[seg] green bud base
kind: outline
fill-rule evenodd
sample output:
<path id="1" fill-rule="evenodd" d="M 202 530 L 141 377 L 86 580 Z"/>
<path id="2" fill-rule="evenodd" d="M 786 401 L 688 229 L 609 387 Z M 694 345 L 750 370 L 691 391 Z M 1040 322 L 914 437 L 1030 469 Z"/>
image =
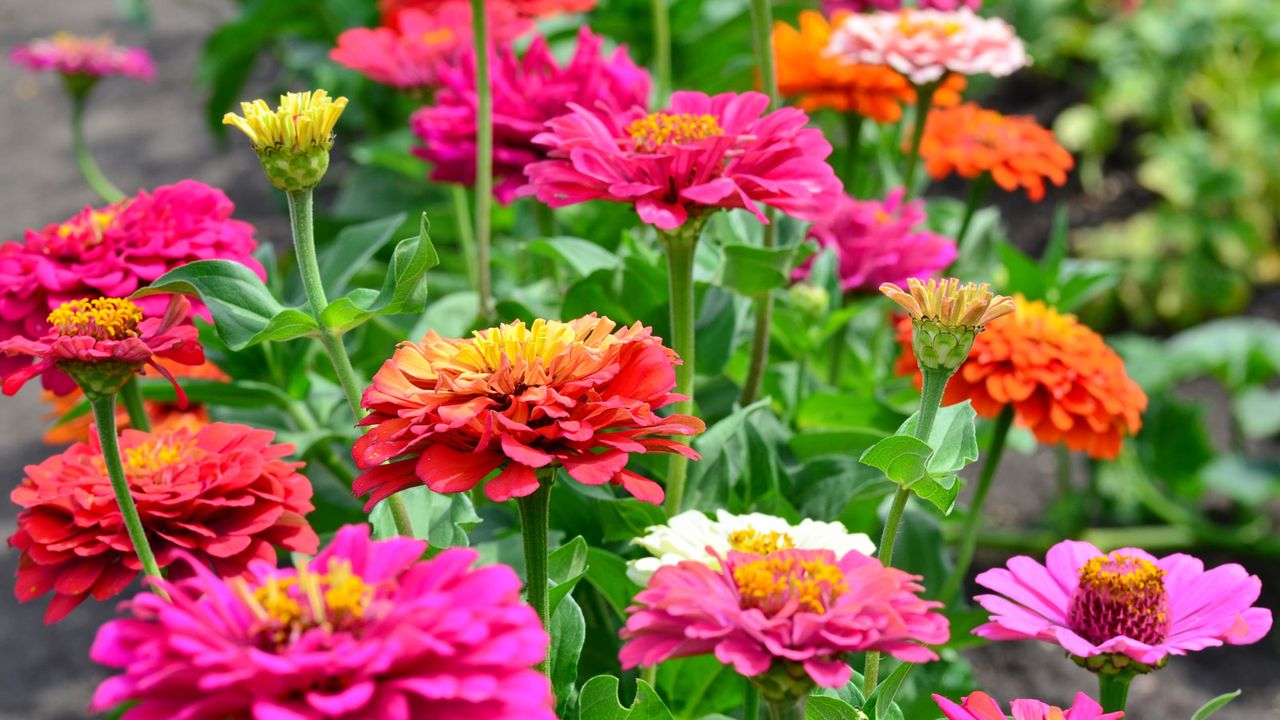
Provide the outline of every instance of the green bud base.
<path id="1" fill-rule="evenodd" d="M 1162 668 L 1166 665 L 1168 660 L 1167 656 L 1154 664 L 1145 664 L 1134 660 L 1123 654 L 1115 653 L 1091 656 L 1086 658 L 1068 654 L 1068 657 L 1080 667 L 1101 675 L 1113 676 L 1146 674 Z"/>
<path id="2" fill-rule="evenodd" d="M 112 361 L 93 363 L 70 361 L 61 361 L 57 366 L 72 378 L 91 401 L 114 396 L 120 392 L 126 383 L 143 369 L 143 364 Z"/>
<path id="3" fill-rule="evenodd" d="M 913 322 L 913 332 L 912 337 L 913 351 L 918 363 L 922 369 L 944 371 L 949 375 L 954 373 L 964 362 L 970 351 L 977 334 L 982 330 L 978 327 L 956 327 L 944 325 L 932 320 L 918 320 Z"/>
<path id="4" fill-rule="evenodd" d="M 289 192 L 297 192 L 311 189 L 318 185 L 326 174 L 329 164 L 330 144 L 303 151 L 297 151 L 289 149 L 267 149 L 259 152 L 259 159 L 262 167 L 272 185 L 279 189 Z"/>

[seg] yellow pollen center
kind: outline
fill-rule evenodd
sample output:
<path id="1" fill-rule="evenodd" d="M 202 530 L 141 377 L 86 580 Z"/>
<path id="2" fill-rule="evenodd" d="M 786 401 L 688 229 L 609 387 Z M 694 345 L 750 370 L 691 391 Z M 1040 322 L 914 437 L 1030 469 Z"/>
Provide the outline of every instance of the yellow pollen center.
<path id="1" fill-rule="evenodd" d="M 772 556 L 738 565 L 733 570 L 733 577 L 741 595 L 744 607 L 757 608 L 767 613 L 777 612 L 794 600 L 800 610 L 817 613 L 825 612 L 837 598 L 848 589 L 843 573 L 837 566 L 821 559 L 807 560 L 791 556 L 786 557 Z"/>
<path id="2" fill-rule="evenodd" d="M 930 34 L 939 38 L 952 36 L 959 32 L 963 27 L 961 23 L 954 21 L 945 21 L 934 19 L 921 18 L 915 13 L 907 11 L 902 13 L 898 25 L 899 33 L 907 37 L 915 37 L 922 34 Z"/>
<path id="3" fill-rule="evenodd" d="M 455 34 L 450 28 L 439 28 L 426 32 L 422 37 L 423 42 L 430 46 L 444 44 L 453 41 Z"/>
<path id="4" fill-rule="evenodd" d="M 152 438 L 135 447 L 124 449 L 124 463 L 129 476 L 151 474 L 177 463 L 185 458 L 191 457 L 195 449 L 193 439 L 186 440 L 165 438 Z"/>
<path id="5" fill-rule="evenodd" d="M 728 540 L 731 547 L 737 551 L 763 555 L 768 555 L 783 549 L 790 549 L 795 547 L 794 541 L 788 534 L 771 531 L 762 533 L 752 528 L 735 531 L 730 534 Z"/>
<path id="6" fill-rule="evenodd" d="M 118 340 L 138 336 L 138 324 L 143 320 L 141 309 L 130 300 L 119 298 L 97 298 L 88 300 L 77 300 L 64 303 L 50 313 L 47 320 L 61 336 L 88 336 L 98 340 Z"/>
<path id="7" fill-rule="evenodd" d="M 626 128 L 636 149 L 650 151 L 671 145 L 679 145 L 697 142 L 711 137 L 722 136 L 724 132 L 714 116 L 707 114 L 698 115 L 690 114 L 653 113 L 644 118 L 635 120 Z"/>
<path id="8" fill-rule="evenodd" d="M 252 591 L 242 579 L 235 587 L 237 593 L 268 631 L 270 636 L 277 642 L 284 642 L 296 634 L 312 628 L 322 627 L 331 630 L 352 624 L 362 618 L 373 600 L 374 588 L 352 572 L 349 561 L 335 558 L 330 560 L 326 572 L 316 573 L 303 566 L 298 566 L 296 575 L 282 575 L 271 578 Z"/>
<path id="9" fill-rule="evenodd" d="M 1144 559 L 1122 554 L 1113 554 L 1096 557 L 1086 562 L 1080 571 L 1080 585 L 1096 590 L 1105 590 L 1114 598 L 1141 598 L 1163 592 L 1165 571 Z"/>

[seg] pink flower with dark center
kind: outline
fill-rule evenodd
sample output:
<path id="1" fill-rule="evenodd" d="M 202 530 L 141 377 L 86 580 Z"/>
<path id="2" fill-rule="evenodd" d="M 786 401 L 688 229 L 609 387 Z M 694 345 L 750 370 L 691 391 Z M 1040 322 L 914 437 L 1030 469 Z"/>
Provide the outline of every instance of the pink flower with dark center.
<path id="1" fill-rule="evenodd" d="M 935 611 L 941 604 L 920 599 L 919 579 L 853 550 L 839 558 L 832 551 L 786 549 L 763 555 L 731 551 L 716 570 L 702 562 L 688 561 L 659 568 L 636 599 L 621 635 L 625 643 L 619 655 L 623 669 L 653 665 L 674 658 L 711 654 L 748 678 L 769 672 L 776 664 L 798 666 L 792 677 L 806 676 L 821 687 L 841 687 L 852 677 L 845 654 L 870 650 L 883 651 L 910 663 L 937 659 L 936 654 L 921 644 L 944 644 L 949 638 L 949 621 Z"/>
<path id="2" fill-rule="evenodd" d="M 607 56 L 603 53 L 603 40 L 584 25 L 579 31 L 578 46 L 569 63 L 563 66 L 555 59 L 544 37 L 537 36 L 521 59 L 510 44 L 499 46 L 490 65 L 494 102 L 494 194 L 503 203 L 511 202 L 525 181 L 525 167 L 548 157 L 548 149 L 534 141 L 549 120 L 569 112 L 572 103 L 595 115 L 613 115 L 646 105 L 651 82 L 647 71 L 635 64 L 622 46 Z M 435 165 L 430 177 L 436 181 L 475 185 L 476 145 L 475 138 L 476 110 L 474 53 L 468 52 L 456 67 L 440 67 L 440 88 L 434 105 L 418 110 L 410 120 L 414 132 L 424 144 L 414 152 Z"/>
<path id="3" fill-rule="evenodd" d="M 66 75 L 97 79 L 111 74 L 137 78 L 149 82 L 154 79 L 155 69 L 151 56 L 144 49 L 117 46 L 109 37 L 87 38 L 60 32 L 49 38 L 39 39 L 15 48 L 10 55 L 11 63 L 35 72 L 52 71 Z"/>
<path id="4" fill-rule="evenodd" d="M 1050 549 L 1043 565 L 1024 555 L 1011 559 L 1005 568 L 988 570 L 977 577 L 977 583 L 999 594 L 980 595 L 975 599 L 991 614 L 990 622 L 977 628 L 974 634 L 993 640 L 1038 639 L 1060 645 L 1072 655 L 1083 660 L 1099 657 L 1089 668 L 1111 655 L 1122 655 L 1150 667 L 1163 663 L 1168 656 L 1229 644 L 1252 644 L 1266 635 L 1272 626 L 1272 611 L 1252 605 L 1260 595 L 1261 581 L 1236 563 L 1205 570 L 1202 561 L 1183 553 L 1157 558 L 1140 549 L 1125 548 L 1106 555 L 1088 542 L 1062 541 Z"/>
<path id="5" fill-rule="evenodd" d="M 768 222 L 757 202 L 803 218 L 812 218 L 821 204 L 834 201 L 842 186 L 826 160 L 832 149 L 820 130 L 807 127 L 808 115 L 790 107 L 766 113 L 770 100 L 757 92 L 711 96 L 696 92 L 676 92 L 668 109 L 649 114 L 638 108 L 622 113 L 600 114 L 578 104 L 570 104 L 571 113 L 547 122 L 547 130 L 534 138 L 534 142 L 545 146 L 551 159 L 529 165 L 525 170 L 531 184 L 523 191 L 556 208 L 597 199 L 633 204 L 641 220 L 663 230 L 675 230 L 691 218 L 718 208 L 741 208 Z"/>
<path id="6" fill-rule="evenodd" d="M 954 240 L 924 228 L 925 211 L 922 199 L 903 203 L 904 191 L 900 187 L 890 192 L 884 201 L 871 200 L 863 201 L 848 195 L 842 196 L 832 211 L 812 224 L 807 236 L 823 248 L 831 248 L 836 254 L 841 287 L 846 292 L 876 292 L 882 283 L 906 284 L 909 278 L 928 279 L 937 275 L 955 259 L 957 252 Z M 793 280 L 800 281 L 809 278 L 812 259 L 793 272 Z"/>
<path id="7" fill-rule="evenodd" d="M 1078 693 L 1071 708 L 1064 710 L 1037 700 L 1025 699 L 1015 700 L 1011 707 L 1013 720 L 1119 720 L 1125 716 L 1124 712 L 1103 713 L 1102 707 L 1084 693 Z M 963 704 L 959 705 L 948 699 L 937 694 L 931 695 L 948 720 L 1008 720 L 998 703 L 990 696 L 980 690 L 963 699 Z"/>
<path id="8" fill-rule="evenodd" d="M 193 562 L 194 578 L 157 581 L 172 596 L 172 603 L 148 591 L 123 606 L 128 616 L 108 622 L 100 629 L 90 654 L 95 661 L 123 671 L 103 682 L 94 695 L 91 710 L 102 711 L 131 702 L 121 720 L 222 720 L 229 718 L 316 720 L 339 718 L 390 720 L 555 720 L 549 679 L 532 668 L 547 656 L 549 639 L 534 611 L 520 600 L 520 582 L 512 569 L 498 564 L 473 569 L 478 553 L 468 549 L 449 549 L 424 562 L 425 542 L 401 538 L 372 542 L 366 525 L 343 527 L 324 551 L 296 568 L 277 569 L 272 562 L 254 561 L 247 576 L 227 581 Z"/>

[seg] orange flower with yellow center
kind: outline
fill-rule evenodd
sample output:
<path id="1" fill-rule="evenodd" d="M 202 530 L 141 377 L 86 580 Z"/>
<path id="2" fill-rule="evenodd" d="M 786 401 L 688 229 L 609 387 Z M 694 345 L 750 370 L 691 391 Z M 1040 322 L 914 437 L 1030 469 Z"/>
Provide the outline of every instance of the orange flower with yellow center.
<path id="1" fill-rule="evenodd" d="M 931 177 L 940 180 L 954 174 L 971 179 L 988 175 L 1006 192 L 1024 188 L 1032 202 L 1044 198 L 1046 181 L 1062 187 L 1075 163 L 1071 154 L 1058 143 L 1052 132 L 1028 116 L 1007 116 L 970 102 L 959 106 L 930 111 L 919 152 Z"/>
<path id="2" fill-rule="evenodd" d="M 775 23 L 773 37 L 779 93 L 796 98 L 797 106 L 806 110 L 831 109 L 840 112 L 853 112 L 881 123 L 895 122 L 901 119 L 903 106 L 914 104 L 917 100 L 915 89 L 907 78 L 888 66 L 849 64 L 826 53 L 833 26 L 819 11 L 800 12 L 798 29 L 782 22 Z M 948 75 L 936 92 L 932 102 L 935 107 L 948 107 L 959 103 L 966 84 L 964 76 Z M 845 13 L 837 13 L 834 20 L 837 26 Z"/>
<path id="3" fill-rule="evenodd" d="M 1071 450 L 1087 452 L 1092 458 L 1111 459 L 1119 453 L 1124 436 L 1135 434 L 1142 426 L 1141 414 L 1147 407 L 1147 395 L 1126 373 L 1123 360 L 1094 332 L 1071 315 L 1061 314 L 1042 302 L 1016 297 L 1014 313 L 991 321 L 975 339 L 967 359 L 947 386 L 944 402 L 949 405 L 968 399 L 979 414 L 994 418 L 1006 407 L 1013 407 L 1017 424 L 1031 430 L 1039 441 L 1046 444 L 1064 443 Z M 905 350 L 894 368 L 900 374 L 915 374 L 918 387 L 922 380 L 910 347 L 912 326 L 906 319 L 898 325 L 898 340 Z"/>

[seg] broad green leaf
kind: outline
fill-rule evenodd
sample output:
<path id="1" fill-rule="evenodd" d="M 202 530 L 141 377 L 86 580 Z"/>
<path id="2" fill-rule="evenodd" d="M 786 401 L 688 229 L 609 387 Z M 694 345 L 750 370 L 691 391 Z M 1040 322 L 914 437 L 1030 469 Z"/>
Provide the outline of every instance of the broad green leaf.
<path id="1" fill-rule="evenodd" d="M 572 597 L 566 597 L 553 614 L 548 627 L 551 636 L 550 657 L 550 677 L 557 701 L 557 715 L 563 717 L 567 709 L 572 706 L 576 698 L 576 685 L 579 661 L 586 638 L 586 623 L 581 609 Z"/>
<path id="2" fill-rule="evenodd" d="M 796 253 L 796 246 L 768 248 L 737 244 L 726 244 L 721 248 L 724 256 L 724 262 L 720 269 L 718 283 L 748 297 L 786 286 L 790 281 L 790 273 Z M 801 247 L 811 250 L 807 245 Z"/>
<path id="3" fill-rule="evenodd" d="M 590 679 L 583 687 L 579 696 L 579 720 L 672 720 L 672 714 L 652 687 L 642 679 L 636 682 L 636 699 L 629 708 L 622 705 L 618 695 L 620 680 L 612 675 L 599 675 Z"/>
<path id="4" fill-rule="evenodd" d="M 976 412 L 968 401 L 939 408 L 928 442 L 934 451 L 929 463 L 929 469 L 934 475 L 958 472 L 978 457 L 975 426 Z M 898 431 L 899 434 L 914 434 L 916 426 L 916 415 L 905 421 Z"/>
<path id="5" fill-rule="evenodd" d="M 1232 692 L 1219 695 L 1208 702 L 1194 713 L 1191 720 L 1206 720 L 1220 709 L 1228 704 L 1240 696 L 1242 692 L 1240 689 Z"/>
<path id="6" fill-rule="evenodd" d="M 889 479 L 906 487 L 911 487 L 928 478 L 928 462 L 934 451 L 929 444 L 912 436 L 906 435 L 892 435 L 876 443 L 861 456 L 860 462 L 882 470 Z"/>
<path id="7" fill-rule="evenodd" d="M 867 700 L 867 704 L 874 708 L 874 720 L 889 720 L 896 695 L 901 687 L 903 682 L 914 667 L 913 663 L 903 662 L 891 673 L 880 682 Z"/>
<path id="8" fill-rule="evenodd" d="M 838 698 L 825 696 L 813 696 L 808 698 L 805 710 L 805 720 L 867 720 L 867 714 L 860 709 Z"/>
<path id="9" fill-rule="evenodd" d="M 961 485 L 956 473 L 978 457 L 974 423 L 976 414 L 967 402 L 939 409 L 928 443 L 914 437 L 917 416 L 913 415 L 899 428 L 898 433 L 876 443 L 861 456 L 860 461 L 883 471 L 890 480 L 912 490 L 915 494 L 939 508 L 945 514 L 950 514 Z"/>
<path id="10" fill-rule="evenodd" d="M 397 230 L 405 223 L 406 214 L 400 214 L 345 227 L 320 255 L 318 259 L 323 286 L 330 296 L 338 296 L 346 292 L 351 279 L 374 258 L 379 251 L 393 239 Z"/>
<path id="11" fill-rule="evenodd" d="M 591 241 L 572 237 L 552 237 L 532 241 L 528 246 L 529 252 L 558 260 L 565 264 L 581 277 L 586 277 L 599 270 L 619 270 L 622 266 L 622 260 L 612 252 Z"/>
<path id="12" fill-rule="evenodd" d="M 434 492 L 422 485 L 401 492 L 397 496 L 402 499 L 412 523 L 415 537 L 427 540 L 432 551 L 469 545 L 469 531 L 482 521 L 475 513 L 469 496 L 465 492 L 447 495 Z M 390 511 L 385 502 L 381 502 L 370 512 L 370 521 L 376 538 L 387 538 L 397 535 Z"/>
<path id="13" fill-rule="evenodd" d="M 549 611 L 554 614 L 563 599 L 571 593 L 573 589 L 586 574 L 588 567 L 588 546 L 583 537 L 579 536 L 548 554 L 548 574 L 551 585 L 549 593 Z"/>
<path id="14" fill-rule="evenodd" d="M 632 499 L 621 499 L 617 500 L 605 500 L 595 503 L 600 520 L 604 530 L 604 540 L 609 541 L 625 541 L 643 534 L 646 529 L 666 522 L 666 516 L 661 507 Z"/>
<path id="15" fill-rule="evenodd" d="M 627 577 L 625 559 L 602 548 L 589 547 L 587 553 L 586 579 L 604 598 L 612 610 L 617 613 L 619 619 L 625 619 L 626 611 L 639 587 Z"/>
<path id="16" fill-rule="evenodd" d="M 320 316 L 325 326 L 340 333 L 364 323 L 375 315 L 420 313 L 425 309 L 427 294 L 426 272 L 440 261 L 428 234 L 429 222 L 423 213 L 418 237 L 405 239 L 399 242 L 394 251 L 381 289 L 377 291 L 366 288 L 357 289 L 334 301 Z"/>
<path id="17" fill-rule="evenodd" d="M 669 660 L 659 666 L 657 676 L 657 687 L 662 697 L 670 698 L 672 711 L 678 718 L 696 718 L 708 713 L 725 712 L 741 708 L 747 682 L 730 667 L 725 665 L 710 655 Z"/>

